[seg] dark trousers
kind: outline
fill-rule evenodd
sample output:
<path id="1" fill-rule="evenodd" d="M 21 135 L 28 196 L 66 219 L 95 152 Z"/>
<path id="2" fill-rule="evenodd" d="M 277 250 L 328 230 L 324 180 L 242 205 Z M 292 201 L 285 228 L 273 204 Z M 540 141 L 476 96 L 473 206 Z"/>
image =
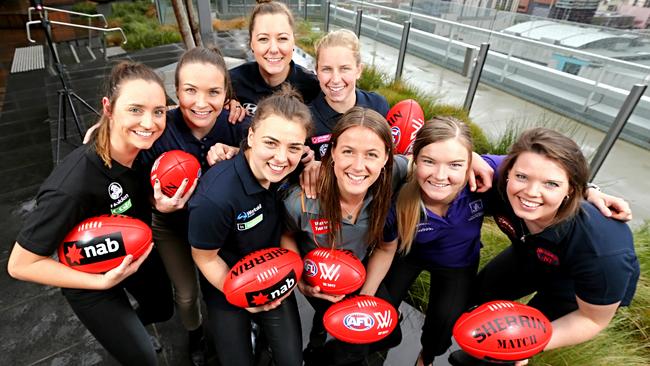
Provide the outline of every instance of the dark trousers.
<path id="1" fill-rule="evenodd" d="M 535 263 L 526 259 L 523 255 L 518 255 L 514 248 L 510 246 L 490 261 L 479 273 L 472 303 L 476 305 L 495 300 L 515 300 L 537 291 L 536 295 L 527 304 L 539 310 L 551 321 L 573 311 L 577 310 L 578 306 L 574 296 L 567 296 L 568 291 L 557 291 L 550 288 L 545 288 L 544 283 L 550 280 L 535 270 Z"/>
<path id="2" fill-rule="evenodd" d="M 450 268 L 433 266 L 421 263 L 414 258 L 407 257 L 396 257 L 384 281 L 391 298 L 395 299 L 393 304 L 397 307 L 408 291 L 414 281 L 423 270 L 429 271 L 431 275 L 428 304 L 425 320 L 422 328 L 423 332 L 421 337 L 422 355 L 425 364 L 431 363 L 435 356 L 443 354 L 451 345 L 452 330 L 456 320 L 469 306 L 471 286 L 476 277 L 477 265 L 461 268 Z"/>
<path id="3" fill-rule="evenodd" d="M 251 340 L 251 320 L 259 325 L 266 341 L 270 347 L 275 365 L 302 366 L 302 342 L 301 327 L 295 294 L 291 294 L 276 308 L 269 311 L 253 314 L 244 309 L 220 302 L 207 301 L 208 316 L 206 324 L 214 339 L 220 365 L 225 366 L 251 366 L 255 363 Z M 219 291 L 212 287 L 210 291 Z M 208 289 L 204 288 L 204 294 Z"/>
<path id="4" fill-rule="evenodd" d="M 166 321 L 172 317 L 174 309 L 171 285 L 161 261 L 156 250 L 153 250 L 138 271 L 113 288 L 99 291 L 72 289 L 62 289 L 63 294 L 77 316 L 80 320 L 104 348 L 123 365 L 157 365 L 157 358 L 148 333 L 144 327 L 150 323 Z M 137 310 L 132 307 L 124 290 L 129 292 L 138 302 Z"/>

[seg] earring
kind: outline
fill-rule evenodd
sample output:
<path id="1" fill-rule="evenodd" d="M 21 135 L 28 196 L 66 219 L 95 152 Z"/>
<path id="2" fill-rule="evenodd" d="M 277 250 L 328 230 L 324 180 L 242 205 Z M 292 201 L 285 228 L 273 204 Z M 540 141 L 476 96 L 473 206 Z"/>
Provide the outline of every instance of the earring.
<path id="1" fill-rule="evenodd" d="M 564 199 L 564 201 L 569 201 L 567 200 L 571 197 L 568 195 L 566 195 Z"/>

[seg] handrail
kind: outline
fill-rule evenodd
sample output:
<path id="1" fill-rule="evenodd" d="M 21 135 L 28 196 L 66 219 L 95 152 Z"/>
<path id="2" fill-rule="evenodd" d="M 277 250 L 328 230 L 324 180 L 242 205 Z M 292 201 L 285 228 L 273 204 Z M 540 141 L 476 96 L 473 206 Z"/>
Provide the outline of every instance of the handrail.
<path id="1" fill-rule="evenodd" d="M 107 28 L 108 24 L 106 19 L 104 15 L 100 13 L 96 14 L 91 14 L 83 13 L 55 8 L 44 6 L 42 6 L 42 9 L 49 11 L 61 12 L 75 15 L 84 16 L 90 18 L 101 18 L 104 22 L 104 28 Z M 28 10 L 28 21 L 32 22 L 32 11 L 36 9 L 35 7 L 29 7 Z"/>
<path id="2" fill-rule="evenodd" d="M 385 6 L 358 0 L 349 0 L 348 3 L 352 3 L 363 7 L 374 8 L 431 21 L 435 23 L 442 23 L 451 26 L 463 28 L 497 37 L 538 45 L 547 48 L 564 51 L 602 61 L 627 68 L 629 68 L 646 73 L 650 73 L 650 66 L 642 65 L 595 54 L 572 48 L 565 47 L 530 39 L 495 31 L 468 25 L 426 15 L 419 14 L 408 11 Z M 337 8 L 339 4 L 332 4 Z"/>
<path id="3" fill-rule="evenodd" d="M 126 44 L 127 40 L 126 36 L 124 32 L 120 27 L 110 28 L 101 28 L 97 27 L 80 25 L 76 24 L 48 20 L 49 23 L 53 24 L 73 27 L 77 28 L 90 29 L 99 31 L 107 33 L 114 31 L 118 31 L 121 33 L 123 40 L 122 44 Z M 35 43 L 37 42 L 31 38 L 30 25 L 37 24 L 41 23 L 41 19 L 36 21 L 30 21 L 26 22 L 27 37 L 30 42 Z"/>

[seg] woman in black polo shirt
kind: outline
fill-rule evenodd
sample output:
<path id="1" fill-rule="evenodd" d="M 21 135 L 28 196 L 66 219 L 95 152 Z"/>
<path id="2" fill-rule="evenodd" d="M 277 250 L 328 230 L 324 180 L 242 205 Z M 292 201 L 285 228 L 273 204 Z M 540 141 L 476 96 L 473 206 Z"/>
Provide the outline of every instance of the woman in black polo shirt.
<path id="1" fill-rule="evenodd" d="M 139 171 L 133 168 L 136 157 L 141 149 L 149 149 L 165 128 L 165 94 L 162 82 L 153 70 L 141 64 L 123 62 L 113 68 L 102 103 L 103 114 L 92 142 L 76 149 L 60 163 L 42 185 L 36 199 L 36 207 L 26 220 L 8 261 L 8 270 L 11 276 L 22 280 L 60 287 L 67 301 L 82 322 L 95 337 L 122 365 L 157 365 L 157 357 L 144 325 L 169 319 L 173 313 L 171 287 L 156 251 L 149 250 L 136 261 L 129 254 L 117 268 L 102 274 L 93 274 L 77 271 L 62 264 L 50 257 L 70 230 L 84 219 L 103 214 L 118 213 L 128 215 L 149 223 L 151 218 L 150 205 Z M 131 307 L 125 289 L 138 301 L 139 307 L 137 311 Z"/>
<path id="2" fill-rule="evenodd" d="M 312 72 L 294 63 L 292 59 L 295 46 L 294 31 L 294 19 L 292 14 L 285 4 L 275 1 L 259 1 L 251 14 L 249 24 L 249 32 L 250 46 L 256 61 L 246 63 L 235 68 L 230 71 L 234 90 L 237 100 L 243 105 L 249 115 L 254 115 L 259 101 L 279 89 L 280 85 L 286 82 L 296 89 L 302 96 L 305 103 L 311 102 L 320 91 L 318 81 Z"/>
<path id="3" fill-rule="evenodd" d="M 247 254 L 259 249 L 280 246 L 281 226 L 281 204 L 277 191 L 282 181 L 297 167 L 302 154 L 305 140 L 311 128 L 311 117 L 308 109 L 300 100 L 296 92 L 285 86 L 282 90 L 262 101 L 250 127 L 244 148 L 232 159 L 220 163 L 208 171 L 203 177 L 189 204 L 189 241 L 192 246 L 192 255 L 202 275 L 201 282 L 203 296 L 207 305 L 209 315 L 207 325 L 214 337 L 219 359 L 221 365 L 249 366 L 254 362 L 250 333 L 252 318 L 261 327 L 271 348 L 276 365 L 297 366 L 302 365 L 302 340 L 299 317 L 295 297 L 292 293 L 283 301 L 278 301 L 261 307 L 242 309 L 229 304 L 221 290 L 230 267 Z"/>

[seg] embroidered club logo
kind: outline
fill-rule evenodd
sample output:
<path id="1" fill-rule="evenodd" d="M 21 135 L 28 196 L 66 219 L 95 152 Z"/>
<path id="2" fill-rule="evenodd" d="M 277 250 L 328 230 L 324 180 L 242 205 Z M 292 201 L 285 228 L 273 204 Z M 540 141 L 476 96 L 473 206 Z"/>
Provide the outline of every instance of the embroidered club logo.
<path id="1" fill-rule="evenodd" d="M 122 196 L 123 190 L 120 184 L 116 182 L 112 182 L 108 187 L 108 192 L 111 199 L 116 200 L 120 198 Z"/>
<path id="2" fill-rule="evenodd" d="M 318 274 L 318 270 L 317 266 L 315 262 L 307 258 L 304 262 L 304 267 L 305 275 L 309 277 L 314 277 Z"/>
<path id="3" fill-rule="evenodd" d="M 497 225 L 503 232 L 512 237 L 516 237 L 516 233 L 514 228 L 512 224 L 509 221 L 509 220 L 502 216 L 495 216 L 494 218 Z"/>
<path id="4" fill-rule="evenodd" d="M 374 326 L 375 322 L 374 318 L 368 314 L 355 312 L 347 315 L 343 318 L 343 323 L 345 327 L 351 330 L 360 332 L 365 331 L 370 329 Z"/>
<path id="5" fill-rule="evenodd" d="M 319 148 L 319 153 L 321 157 L 324 157 L 328 149 L 329 145 L 328 143 L 324 143 L 326 144 L 322 144 Z"/>
<path id="6" fill-rule="evenodd" d="M 393 140 L 393 144 L 396 145 L 400 142 L 401 136 L 401 132 L 398 126 L 392 126 L 391 129 L 391 133 Z"/>
<path id="7" fill-rule="evenodd" d="M 554 266 L 558 266 L 560 265 L 558 256 L 550 251 L 546 249 L 542 248 L 537 248 L 536 250 L 536 254 L 539 261 L 548 265 Z"/>
<path id="8" fill-rule="evenodd" d="M 483 210 L 483 205 L 482 200 L 478 199 L 480 200 L 476 200 L 469 203 L 469 207 L 471 211 L 472 214 L 479 212 Z"/>

